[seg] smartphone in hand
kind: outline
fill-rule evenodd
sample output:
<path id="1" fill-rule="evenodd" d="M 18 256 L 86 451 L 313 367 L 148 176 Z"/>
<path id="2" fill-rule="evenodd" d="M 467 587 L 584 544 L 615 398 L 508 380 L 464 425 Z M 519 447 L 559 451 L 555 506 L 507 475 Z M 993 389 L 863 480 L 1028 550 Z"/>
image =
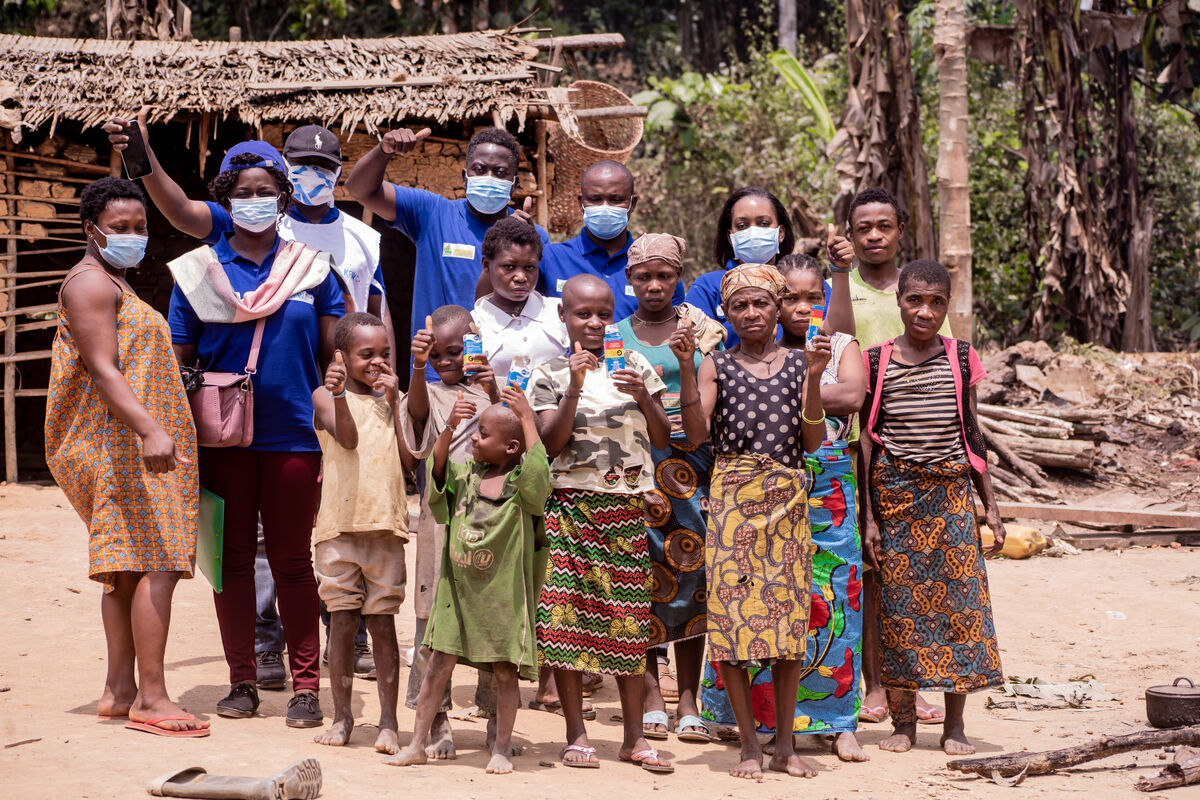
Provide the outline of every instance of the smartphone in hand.
<path id="1" fill-rule="evenodd" d="M 135 121 L 127 127 L 125 132 L 128 137 L 127 147 L 121 153 L 128 179 L 134 180 L 145 177 L 152 172 L 144 139 L 139 125 Z"/>

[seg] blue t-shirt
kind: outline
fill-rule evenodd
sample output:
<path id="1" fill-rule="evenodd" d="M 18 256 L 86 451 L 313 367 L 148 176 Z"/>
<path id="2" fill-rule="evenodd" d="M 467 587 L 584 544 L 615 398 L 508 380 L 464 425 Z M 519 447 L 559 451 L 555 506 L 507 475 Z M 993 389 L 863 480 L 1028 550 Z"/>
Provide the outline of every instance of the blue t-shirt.
<path id="1" fill-rule="evenodd" d="M 296 293 L 266 320 L 256 373 L 252 377 L 254 392 L 254 440 L 248 449 L 268 451 L 320 451 L 313 425 L 312 393 L 322 381 L 317 361 L 319 350 L 319 316 L 343 316 L 345 309 L 341 288 L 332 270 L 316 289 Z M 174 345 L 197 345 L 200 364 L 209 371 L 241 373 L 245 368 L 257 321 L 233 323 L 202 323 L 177 284 L 170 299 L 168 318 Z M 280 239 L 260 266 L 236 254 L 224 237 L 212 246 L 234 290 L 239 296 L 260 286 L 269 275 Z"/>
<path id="2" fill-rule="evenodd" d="M 234 224 L 229 211 L 221 205 L 212 201 L 205 201 L 210 211 L 212 230 L 208 236 L 203 239 L 204 243 L 212 246 L 234 232 Z M 368 292 L 370 296 L 383 294 L 384 281 L 380 263 L 376 263 Z M 342 212 L 331 204 L 329 211 L 316 224 L 323 225 L 335 222 Z M 296 222 L 312 224 L 310 220 L 290 205 L 285 214 Z M 308 242 L 300 242 L 321 249 Z"/>
<path id="3" fill-rule="evenodd" d="M 711 318 L 720 322 L 727 329 L 726 349 L 730 349 L 740 341 L 724 313 L 720 291 L 720 284 L 726 272 L 738 264 L 729 260 L 724 270 L 716 270 L 702 274 L 695 279 L 688 290 L 686 298 L 687 302 L 701 309 Z M 827 309 L 832 291 L 829 282 L 824 282 L 825 304 Z M 782 328 L 780 327 L 776 338 L 782 337 Z"/>
<path id="4" fill-rule="evenodd" d="M 551 245 L 545 249 L 540 266 L 538 291 L 548 297 L 561 297 L 563 286 L 568 278 L 580 274 L 591 274 L 601 278 L 608 284 L 614 295 L 614 320 L 621 320 L 637 311 L 638 303 L 632 287 L 628 283 L 625 271 L 627 264 L 627 252 L 633 237 L 627 233 L 624 245 L 618 253 L 610 257 L 606 249 L 592 240 L 585 227 L 576 238 Z M 677 285 L 673 301 L 676 306 L 684 301 L 685 295 L 682 279 Z"/>

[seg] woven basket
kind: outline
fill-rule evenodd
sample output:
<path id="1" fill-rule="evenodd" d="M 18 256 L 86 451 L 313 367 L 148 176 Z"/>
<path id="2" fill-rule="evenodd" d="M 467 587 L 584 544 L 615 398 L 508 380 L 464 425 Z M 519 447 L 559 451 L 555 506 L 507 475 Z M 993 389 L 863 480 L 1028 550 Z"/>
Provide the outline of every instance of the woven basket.
<path id="1" fill-rule="evenodd" d="M 557 232 L 572 232 L 582 224 L 582 213 L 577 200 L 581 177 L 586 169 L 595 162 L 608 159 L 624 163 L 642 138 L 645 120 L 636 118 L 578 119 L 579 139 L 568 136 L 559 122 L 548 123 L 548 148 L 554 167 L 550 204 L 550 230 Z M 577 80 L 570 85 L 572 106 L 577 109 L 586 109 L 633 105 L 632 100 L 621 91 L 607 84 L 585 80 Z"/>

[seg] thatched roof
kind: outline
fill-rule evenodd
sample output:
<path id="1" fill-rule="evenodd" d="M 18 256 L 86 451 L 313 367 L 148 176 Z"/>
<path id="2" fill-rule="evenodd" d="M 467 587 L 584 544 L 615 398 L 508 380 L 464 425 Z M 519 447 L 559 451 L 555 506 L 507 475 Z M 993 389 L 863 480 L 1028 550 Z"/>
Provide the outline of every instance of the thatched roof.
<path id="1" fill-rule="evenodd" d="M 0 99 L 7 108 L 0 115 L 0 124 L 20 136 L 18 125 L 33 129 L 50 120 L 74 120 L 86 126 L 98 125 L 116 115 L 133 116 L 144 103 L 152 105 L 151 121 L 163 121 L 180 114 L 214 114 L 217 118 L 235 117 L 248 124 L 304 119 L 349 129 L 361 122 L 369 129 L 408 118 L 439 122 L 489 118 L 497 111 L 502 121 L 522 116 L 538 83 L 529 63 L 538 52 L 529 42 L 501 31 L 401 38 L 286 42 L 188 42 L 80 40 L 0 35 L 5 70 L 0 76 Z"/>

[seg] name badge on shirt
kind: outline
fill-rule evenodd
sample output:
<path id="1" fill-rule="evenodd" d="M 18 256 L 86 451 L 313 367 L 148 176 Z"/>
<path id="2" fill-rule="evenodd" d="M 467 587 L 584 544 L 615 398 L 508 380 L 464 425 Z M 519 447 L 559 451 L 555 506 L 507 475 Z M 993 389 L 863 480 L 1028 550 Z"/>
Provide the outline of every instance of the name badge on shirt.
<path id="1" fill-rule="evenodd" d="M 559 278 L 556 283 L 556 291 L 560 293 L 562 292 L 566 282 L 566 279 Z"/>
<path id="2" fill-rule="evenodd" d="M 310 305 L 314 305 L 314 299 L 312 294 L 307 291 L 301 291 L 292 295 L 289 299 L 292 300 L 303 302 Z"/>
<path id="3" fill-rule="evenodd" d="M 631 296 L 632 298 L 635 294 L 633 287 L 627 284 L 624 288 L 624 292 L 626 296 Z"/>
<path id="4" fill-rule="evenodd" d="M 724 318 L 725 314 L 723 307 L 723 305 L 719 304 L 716 307 L 715 312 L 718 318 Z"/>
<path id="5" fill-rule="evenodd" d="M 444 242 L 442 253 L 443 257 L 449 257 L 469 259 L 474 259 L 476 250 L 475 245 Z"/>

